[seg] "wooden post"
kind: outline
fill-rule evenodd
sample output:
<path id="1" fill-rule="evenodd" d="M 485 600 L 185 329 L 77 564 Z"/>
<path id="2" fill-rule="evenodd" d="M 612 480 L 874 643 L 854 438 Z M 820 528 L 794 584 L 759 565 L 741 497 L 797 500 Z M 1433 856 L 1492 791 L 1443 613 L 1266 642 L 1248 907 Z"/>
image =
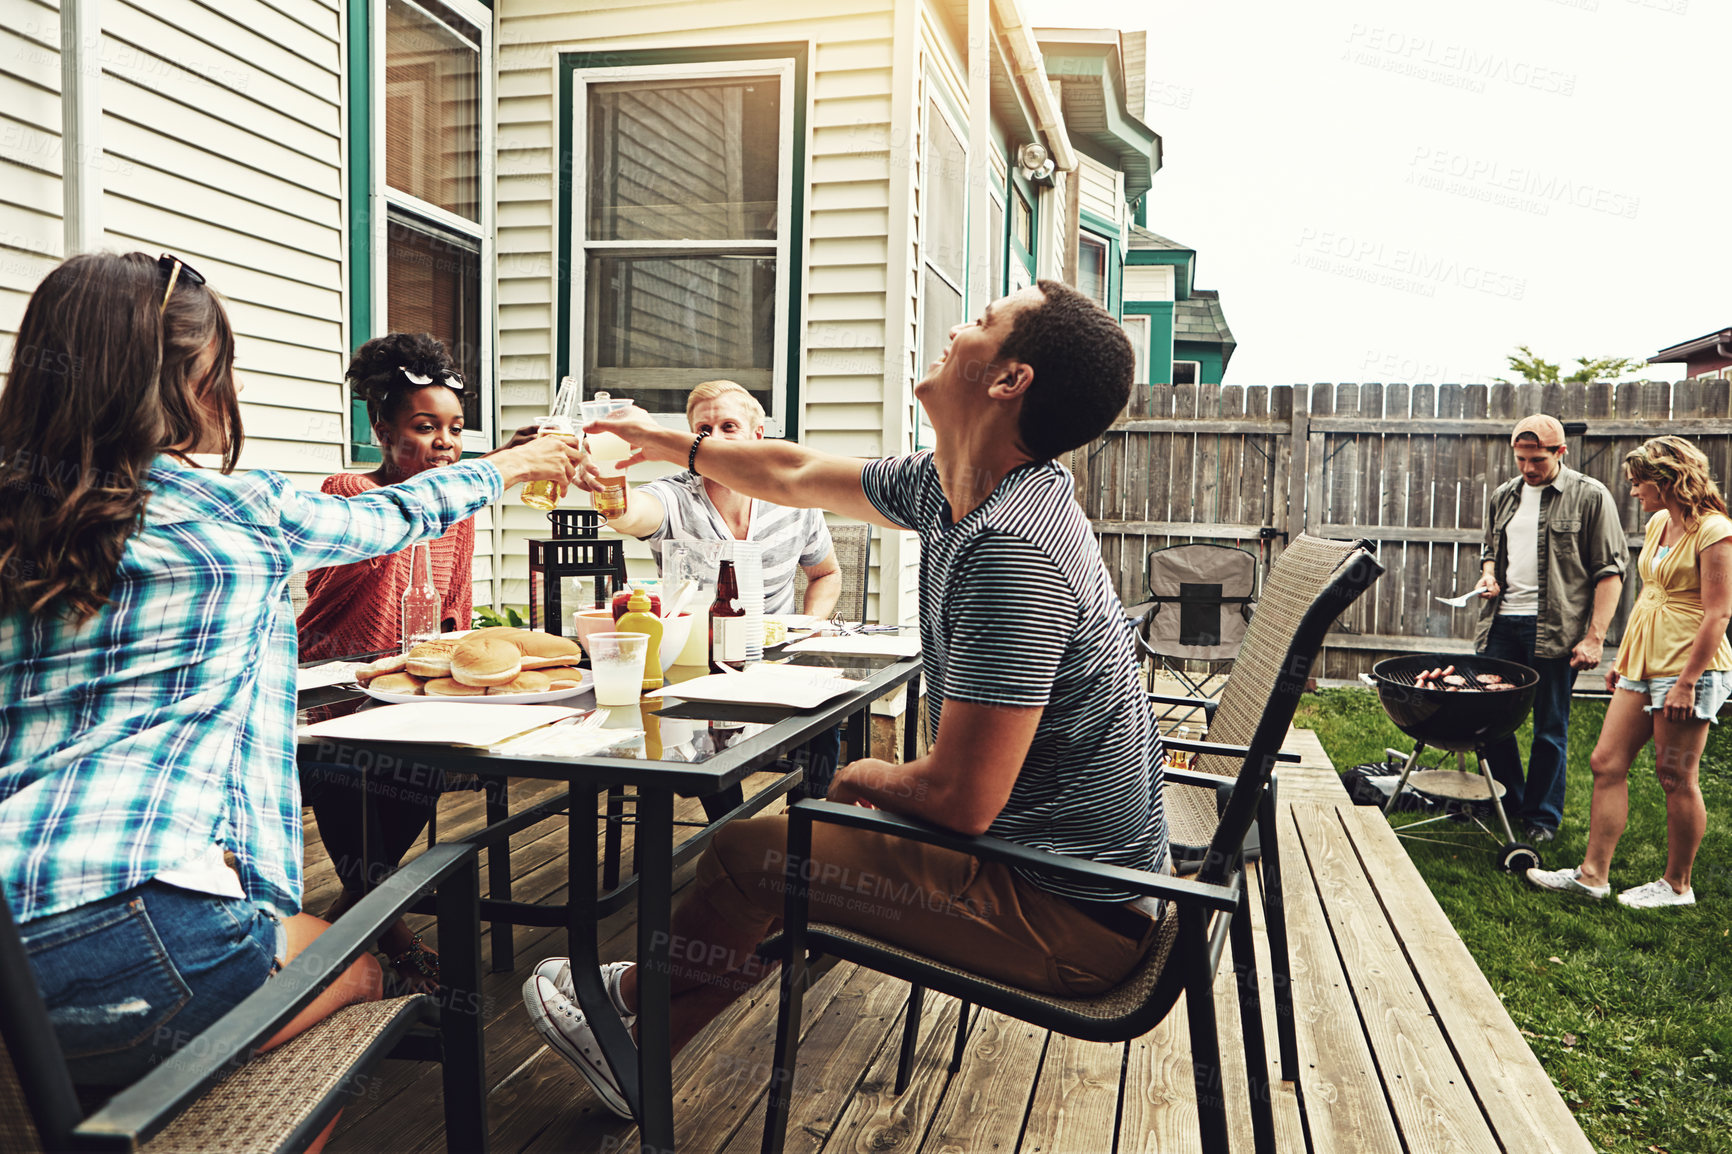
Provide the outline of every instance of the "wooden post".
<path id="1" fill-rule="evenodd" d="M 1302 386 L 1295 385 L 1288 390 L 1291 404 L 1291 429 L 1285 444 L 1280 447 L 1277 463 L 1277 476 L 1283 476 L 1287 483 L 1288 498 L 1286 514 L 1286 529 L 1290 541 L 1305 532 L 1307 523 L 1305 500 L 1310 472 L 1308 453 L 1309 437 L 1309 412 L 1306 392 Z"/>

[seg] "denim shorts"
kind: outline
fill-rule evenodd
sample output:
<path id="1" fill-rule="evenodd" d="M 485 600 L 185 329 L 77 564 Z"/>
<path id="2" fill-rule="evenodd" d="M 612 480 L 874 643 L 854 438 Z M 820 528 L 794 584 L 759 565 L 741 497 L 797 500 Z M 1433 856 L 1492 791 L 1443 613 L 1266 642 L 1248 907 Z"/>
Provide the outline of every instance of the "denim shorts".
<path id="1" fill-rule="evenodd" d="M 1718 711 L 1732 695 L 1732 673 L 1718 670 L 1708 670 L 1701 675 L 1696 685 L 1695 714 L 1697 719 L 1717 724 Z M 1679 680 L 1677 676 L 1659 677 L 1634 681 L 1619 674 L 1617 688 L 1648 695 L 1651 703 L 1643 708 L 1652 715 L 1663 708 L 1666 695 Z"/>
<path id="2" fill-rule="evenodd" d="M 20 932 L 72 1078 L 78 1085 L 105 1088 L 128 1085 L 216 1021 L 278 971 L 286 954 L 286 931 L 276 915 L 245 900 L 192 892 L 153 881 L 117 895 L 22 924 Z"/>

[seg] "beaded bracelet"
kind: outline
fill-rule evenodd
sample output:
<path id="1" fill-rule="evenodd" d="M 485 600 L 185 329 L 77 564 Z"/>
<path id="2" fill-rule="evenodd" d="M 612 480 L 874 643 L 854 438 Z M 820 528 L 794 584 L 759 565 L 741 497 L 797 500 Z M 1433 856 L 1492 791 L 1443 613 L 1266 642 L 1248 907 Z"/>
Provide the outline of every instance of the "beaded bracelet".
<path id="1" fill-rule="evenodd" d="M 710 436 L 710 430 L 705 430 L 698 433 L 693 439 L 688 456 L 688 470 L 696 474 L 695 461 L 701 441 Z"/>

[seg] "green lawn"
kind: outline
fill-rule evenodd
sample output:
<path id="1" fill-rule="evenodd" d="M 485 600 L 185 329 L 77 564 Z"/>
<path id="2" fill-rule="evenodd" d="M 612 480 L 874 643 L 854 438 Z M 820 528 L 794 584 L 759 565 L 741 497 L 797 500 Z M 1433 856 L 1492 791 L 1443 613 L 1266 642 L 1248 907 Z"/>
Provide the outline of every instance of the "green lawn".
<path id="1" fill-rule="evenodd" d="M 1492 840 L 1458 835 L 1453 846 L 1407 840 L 1409 854 L 1594 1144 L 1604 1151 L 1681 1154 L 1732 1154 L 1732 872 L 1732 839 L 1725 826 L 1732 799 L 1732 726 L 1731 722 L 1712 731 L 1700 776 L 1710 819 L 1692 876 L 1698 905 L 1685 909 L 1642 911 L 1539 892 L 1522 879 L 1495 870 Z M 1306 697 L 1295 723 L 1315 730 L 1338 770 L 1383 758 L 1383 747 L 1410 748 L 1412 743 L 1390 724 L 1371 690 L 1335 689 Z M 1655 778 L 1650 747 L 1631 773 L 1631 820 L 1612 867 L 1613 890 L 1651 881 L 1664 871 L 1664 798 Z M 1591 783 L 1588 761 L 1605 709 L 1600 702 L 1576 701 L 1571 716 L 1569 783 L 1564 825 L 1557 840 L 1543 847 L 1548 866 L 1578 865 L 1584 850 Z M 1524 753 L 1531 733 L 1521 732 Z"/>

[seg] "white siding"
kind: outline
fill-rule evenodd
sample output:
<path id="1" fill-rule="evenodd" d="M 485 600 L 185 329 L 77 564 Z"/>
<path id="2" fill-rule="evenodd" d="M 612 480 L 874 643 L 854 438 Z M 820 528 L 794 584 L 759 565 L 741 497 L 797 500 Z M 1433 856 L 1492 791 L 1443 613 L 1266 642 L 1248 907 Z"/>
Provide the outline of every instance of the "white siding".
<path id="1" fill-rule="evenodd" d="M 1113 222 L 1117 225 L 1121 224 L 1124 210 L 1123 199 L 1119 192 L 1121 174 L 1085 155 L 1079 155 L 1079 200 L 1082 211 Z"/>
<path id="2" fill-rule="evenodd" d="M 1170 301 L 1176 299 L 1175 268 L 1169 265 L 1125 265 L 1124 270 L 1124 283 L 1123 296 L 1126 301 Z"/>
<path id="3" fill-rule="evenodd" d="M 100 156 L 91 157 L 102 179 L 103 246 L 118 251 L 174 252 L 198 268 L 227 299 L 234 325 L 248 439 L 242 466 L 277 468 L 309 487 L 342 466 L 342 369 L 344 364 L 341 25 L 335 0 L 296 3 L 293 19 L 260 0 L 235 0 L 209 7 L 191 0 L 108 0 L 102 7 Z M 59 18 L 57 8 L 27 0 L 0 1 L 0 190 L 0 334 L 14 335 L 27 293 L 61 255 Z"/>
<path id="4" fill-rule="evenodd" d="M 807 137 L 795 146 L 808 149 L 807 188 L 795 190 L 805 212 L 806 252 L 792 255 L 802 263 L 801 357 L 788 368 L 801 398 L 798 425 L 803 442 L 841 454 L 878 455 L 901 447 L 883 444 L 882 425 L 865 414 L 883 399 L 887 350 L 886 301 L 891 278 L 888 246 L 891 179 L 906 164 L 905 135 L 891 132 L 892 14 L 890 0 L 848 0 L 824 5 L 821 17 L 797 0 L 734 0 L 575 4 L 568 0 L 500 0 L 496 10 L 499 109 L 497 125 L 500 381 L 504 428 L 512 428 L 545 411 L 553 381 L 557 324 L 553 257 L 558 218 L 556 173 L 561 110 L 557 108 L 557 53 L 799 41 L 811 43 Z M 517 502 L 507 500 L 501 511 L 506 540 L 498 596 L 508 604 L 527 601 L 527 539 L 546 531 L 545 519 Z M 629 542 L 633 572 L 654 572 L 646 548 Z M 661 471 L 646 467 L 640 481 Z"/>
<path id="5" fill-rule="evenodd" d="M 308 489 L 344 467 L 346 399 L 341 377 L 347 361 L 345 210 L 344 18 L 339 0 L 107 0 L 102 6 L 100 154 L 86 158 L 102 176 L 103 247 L 118 251 L 173 252 L 197 267 L 226 299 L 237 331 L 237 359 L 247 440 L 241 467 L 277 469 Z M 8 353 L 29 292 L 62 255 L 58 8 L 36 0 L 0 0 L 0 352 Z M 492 602 L 492 511 L 477 516 L 475 598 L 481 605 Z"/>

